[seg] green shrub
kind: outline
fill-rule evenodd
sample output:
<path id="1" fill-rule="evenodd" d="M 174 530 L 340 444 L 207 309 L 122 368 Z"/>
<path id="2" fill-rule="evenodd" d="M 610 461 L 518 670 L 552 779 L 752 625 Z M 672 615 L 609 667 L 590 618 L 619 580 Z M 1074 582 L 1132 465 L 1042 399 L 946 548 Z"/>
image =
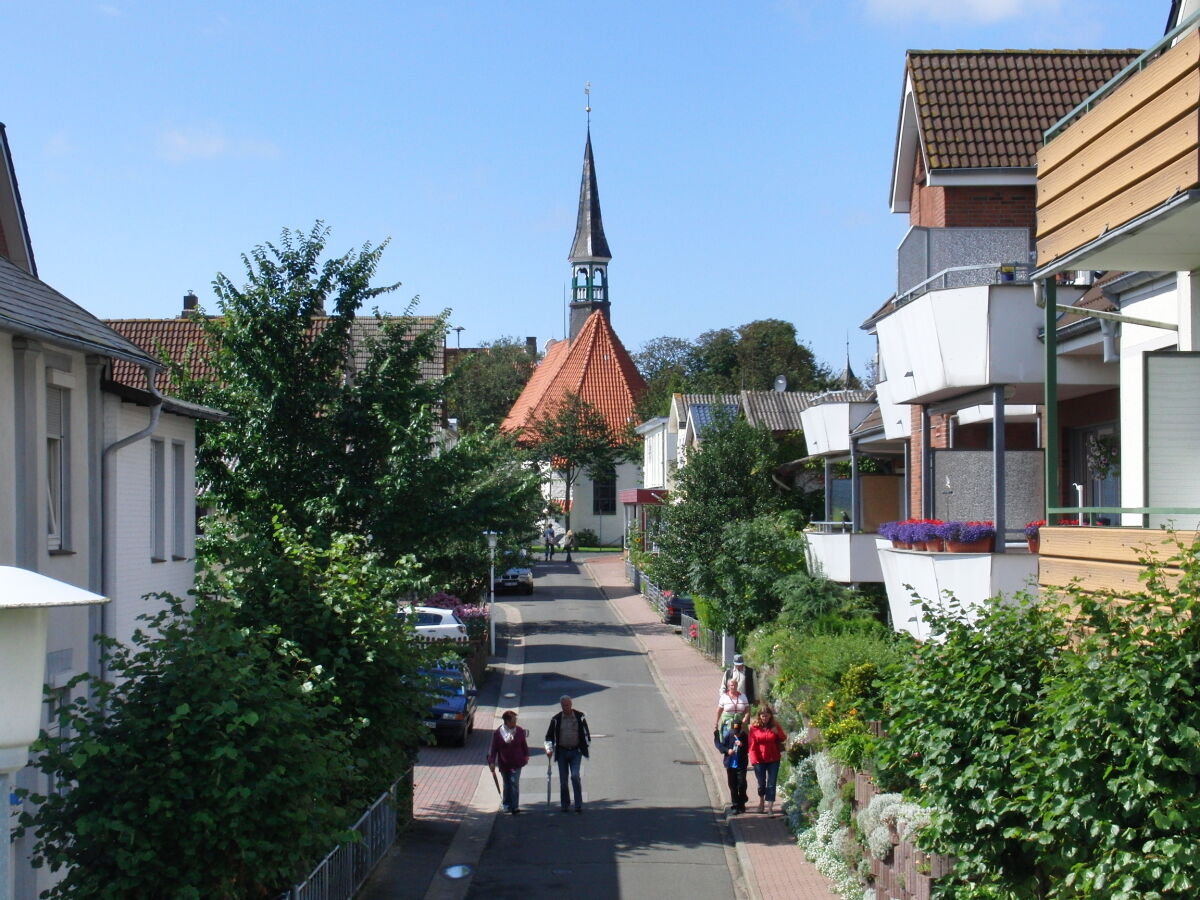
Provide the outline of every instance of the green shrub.
<path id="1" fill-rule="evenodd" d="M 581 529 L 575 532 L 576 544 L 577 547 L 596 547 L 600 546 L 600 541 L 599 537 L 595 531 L 591 529 Z"/>

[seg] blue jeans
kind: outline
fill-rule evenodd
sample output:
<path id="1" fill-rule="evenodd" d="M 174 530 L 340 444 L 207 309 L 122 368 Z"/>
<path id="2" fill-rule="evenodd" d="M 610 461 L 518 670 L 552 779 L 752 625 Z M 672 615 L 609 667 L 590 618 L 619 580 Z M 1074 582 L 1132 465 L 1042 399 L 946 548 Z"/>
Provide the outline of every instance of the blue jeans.
<path id="1" fill-rule="evenodd" d="M 776 801 L 776 785 L 778 773 L 780 766 L 780 760 L 767 763 L 756 763 L 754 767 L 758 788 L 758 796 L 772 802 Z"/>
<path id="2" fill-rule="evenodd" d="M 501 778 L 503 787 L 503 798 L 502 802 L 503 808 L 510 812 L 519 809 L 519 788 L 521 773 L 521 769 L 506 770 L 500 767 Z"/>
<path id="3" fill-rule="evenodd" d="M 565 811 L 570 805 L 570 790 L 568 784 L 568 771 L 570 776 L 570 786 L 574 791 L 575 801 L 574 805 L 576 809 L 582 809 L 582 791 L 580 771 L 583 755 L 580 749 L 558 749 L 556 759 L 558 767 L 560 787 L 560 804 Z"/>

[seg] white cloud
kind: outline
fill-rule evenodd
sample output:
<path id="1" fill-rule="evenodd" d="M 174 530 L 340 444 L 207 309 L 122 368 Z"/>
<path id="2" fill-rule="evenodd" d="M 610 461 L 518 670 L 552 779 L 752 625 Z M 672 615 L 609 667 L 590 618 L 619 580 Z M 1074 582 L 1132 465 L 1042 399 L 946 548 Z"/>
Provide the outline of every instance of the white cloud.
<path id="1" fill-rule="evenodd" d="M 973 22 L 979 24 L 988 24 L 1027 15 L 1043 15 L 1058 8 L 1061 0 L 866 0 L 868 13 L 874 18 L 891 21 L 906 20 Z"/>
<path id="2" fill-rule="evenodd" d="M 226 137 L 220 128 L 191 128 L 169 128 L 160 134 L 158 140 L 158 152 L 161 157 L 171 162 L 182 163 L 206 159 L 225 158 L 274 159 L 280 155 L 278 146 L 267 140 L 252 138 L 231 139 Z"/>

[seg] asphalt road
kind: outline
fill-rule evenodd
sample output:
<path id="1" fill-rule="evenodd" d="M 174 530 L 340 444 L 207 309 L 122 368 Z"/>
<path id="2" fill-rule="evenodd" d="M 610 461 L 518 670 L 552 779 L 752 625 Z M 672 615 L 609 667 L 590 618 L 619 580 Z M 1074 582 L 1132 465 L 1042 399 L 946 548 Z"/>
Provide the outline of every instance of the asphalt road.
<path id="1" fill-rule="evenodd" d="M 702 900 L 735 897 L 723 826 L 713 809 L 698 753 L 673 715 L 629 629 L 618 621 L 602 595 L 577 567 L 557 561 L 539 567 L 533 596 L 505 598 L 505 605 L 518 607 L 523 624 L 525 663 L 518 688 L 522 724 L 529 729 L 534 756 L 521 781 L 521 816 L 499 814 L 471 881 L 468 898 L 635 898 L 668 896 Z M 573 696 L 576 708 L 586 713 L 593 738 L 591 757 L 583 765 L 584 811 L 580 814 L 559 812 L 557 766 L 552 771 L 551 803 L 546 802 L 546 757 L 540 748 L 547 727 L 562 694 Z"/>

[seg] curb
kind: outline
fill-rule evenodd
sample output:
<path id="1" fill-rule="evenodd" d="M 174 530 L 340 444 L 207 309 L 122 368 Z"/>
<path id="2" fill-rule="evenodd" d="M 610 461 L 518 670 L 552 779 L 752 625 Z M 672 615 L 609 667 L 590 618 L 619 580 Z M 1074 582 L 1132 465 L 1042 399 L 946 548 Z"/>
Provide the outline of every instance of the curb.
<path id="1" fill-rule="evenodd" d="M 489 840 L 497 815 L 498 801 L 488 767 L 482 764 L 482 770 L 467 811 L 438 867 L 437 873 L 424 896 L 424 900 L 463 900 L 469 892 L 476 868 Z M 516 694 L 516 702 L 495 706 L 489 731 L 495 727 L 503 710 L 510 708 L 519 711 L 521 674 L 524 666 L 525 650 L 521 626 L 523 621 L 519 609 L 497 605 L 496 609 L 503 612 L 502 620 L 507 632 L 507 653 L 503 662 L 498 662 L 499 657 L 488 659 L 492 667 L 503 671 L 498 700 L 503 701 L 506 693 Z M 443 874 L 450 866 L 466 866 L 469 873 L 464 877 L 454 880 Z"/>
<path id="2" fill-rule="evenodd" d="M 724 809 L 725 803 L 713 767 L 708 749 L 700 746 L 686 716 L 669 689 L 651 653 L 616 606 L 611 607 L 642 648 L 649 670 L 692 749 L 706 763 L 701 769 L 709 796 L 714 818 L 722 835 L 727 863 L 732 876 L 735 896 L 739 900 L 761 900 L 749 856 L 743 841 L 738 840 L 738 825 L 717 811 Z M 602 583 L 596 578 L 589 565 L 584 564 L 588 577 L 611 605 L 612 599 Z"/>

